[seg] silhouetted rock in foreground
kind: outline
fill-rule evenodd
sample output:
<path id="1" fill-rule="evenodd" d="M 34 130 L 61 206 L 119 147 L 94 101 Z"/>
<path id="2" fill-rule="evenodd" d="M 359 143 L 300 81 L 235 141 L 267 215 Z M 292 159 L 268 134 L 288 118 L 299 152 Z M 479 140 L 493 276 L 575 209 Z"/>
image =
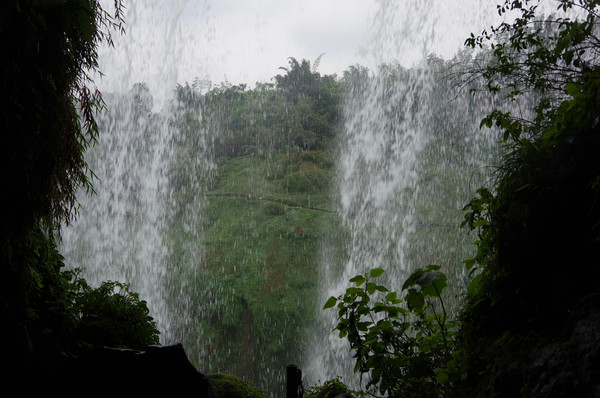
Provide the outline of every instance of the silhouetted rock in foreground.
<path id="1" fill-rule="evenodd" d="M 20 396 L 31 396 L 42 392 L 46 396 L 53 393 L 57 396 L 78 397 L 129 397 L 148 396 L 183 397 L 192 396 L 202 398 L 216 398 L 216 392 L 211 382 L 190 363 L 181 344 L 167 346 L 151 346 L 142 351 L 110 348 L 97 349 L 81 357 L 64 359 L 55 369 L 49 369 L 43 374 L 32 372 L 31 377 L 26 377 L 20 383 Z"/>

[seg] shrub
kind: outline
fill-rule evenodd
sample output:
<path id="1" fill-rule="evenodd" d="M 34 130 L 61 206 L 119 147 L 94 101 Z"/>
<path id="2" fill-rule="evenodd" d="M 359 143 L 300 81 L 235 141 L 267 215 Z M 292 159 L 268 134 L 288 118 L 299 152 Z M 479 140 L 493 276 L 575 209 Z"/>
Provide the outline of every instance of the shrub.
<path id="1" fill-rule="evenodd" d="M 307 389 L 305 393 L 304 397 L 309 398 L 335 398 L 341 395 L 352 396 L 357 394 L 351 390 L 338 378 L 331 379 L 326 381 L 321 385 L 316 385 Z"/>
<path id="2" fill-rule="evenodd" d="M 336 328 L 341 338 L 347 338 L 356 359 L 355 371 L 370 377 L 366 387 L 373 395 L 378 388 L 382 396 L 397 397 L 427 397 L 440 396 L 450 383 L 457 368 L 455 336 L 457 325 L 448 318 L 441 294 L 446 285 L 446 277 L 435 264 L 417 270 L 404 283 L 402 290 L 406 292 L 404 300 L 399 298 L 397 292 L 391 292 L 385 287 L 372 281 L 384 273 L 384 269 L 376 268 L 363 275 L 358 275 L 350 280 L 356 286 L 348 288 L 344 294 L 329 299 L 323 308 L 337 307 L 339 316 Z"/>
<path id="3" fill-rule="evenodd" d="M 159 332 L 153 319 L 150 315 L 145 301 L 139 299 L 139 295 L 131 290 L 128 284 L 112 281 L 103 282 L 98 288 L 91 288 L 84 279 L 78 277 L 79 271 L 66 271 L 68 275 L 72 277 L 71 288 L 71 309 L 74 320 L 73 338 L 81 346 L 106 346 L 135 349 L 141 349 L 150 345 L 159 343 Z"/>
<path id="4" fill-rule="evenodd" d="M 283 182 L 283 184 L 290 193 L 308 192 L 315 193 L 323 192 L 329 185 L 330 181 L 326 173 L 319 171 L 317 172 L 298 172 L 288 175 Z"/>
<path id="5" fill-rule="evenodd" d="M 219 373 L 217 374 L 209 375 L 208 377 L 215 387 L 220 398 L 264 398 L 266 393 L 262 390 L 256 387 L 250 382 L 245 381 L 235 376 L 226 374 Z"/>

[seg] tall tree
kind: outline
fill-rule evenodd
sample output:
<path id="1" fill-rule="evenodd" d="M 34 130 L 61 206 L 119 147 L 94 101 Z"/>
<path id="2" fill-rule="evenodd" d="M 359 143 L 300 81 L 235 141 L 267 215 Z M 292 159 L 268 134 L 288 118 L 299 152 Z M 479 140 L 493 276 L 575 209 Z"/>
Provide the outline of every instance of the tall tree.
<path id="1" fill-rule="evenodd" d="M 311 68 L 310 62 L 306 60 L 299 61 L 291 56 L 288 61 L 290 67 L 279 67 L 287 73 L 274 77 L 277 87 L 283 94 L 289 106 L 289 119 L 292 124 L 290 128 L 295 145 L 307 149 L 311 149 L 323 147 L 325 143 L 335 135 L 335 128 L 340 120 L 340 110 L 341 82 L 333 75 L 320 75 L 315 68 Z M 315 67 L 320 62 L 320 56 L 315 63 Z"/>

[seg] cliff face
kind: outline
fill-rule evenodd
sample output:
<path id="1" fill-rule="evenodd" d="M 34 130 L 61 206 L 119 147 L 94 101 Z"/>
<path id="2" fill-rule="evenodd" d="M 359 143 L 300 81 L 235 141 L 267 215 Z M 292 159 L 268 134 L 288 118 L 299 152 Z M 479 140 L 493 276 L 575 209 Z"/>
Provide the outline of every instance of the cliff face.
<path id="1" fill-rule="evenodd" d="M 537 340 L 532 337 L 529 342 L 521 341 L 516 345 L 514 339 L 504 344 L 500 343 L 488 349 L 486 354 L 488 367 L 482 366 L 479 375 L 468 378 L 461 392 L 473 397 L 521 397 L 554 398 L 571 396 L 584 397 L 600 397 L 600 350 L 598 343 L 600 336 L 600 311 L 594 310 L 585 317 L 576 322 L 570 332 L 562 338 L 546 342 Z M 496 355 L 495 360 L 490 359 L 492 355 Z"/>
<path id="2" fill-rule="evenodd" d="M 553 342 L 531 351 L 528 369 L 530 384 L 530 389 L 533 396 L 544 397 L 563 397 L 567 396 L 596 397 L 600 396 L 600 347 L 598 343 L 600 339 L 600 313 L 597 309 L 590 312 L 588 316 L 576 322 L 569 336 L 565 340 Z"/>
<path id="3" fill-rule="evenodd" d="M 476 396 L 516 396 L 539 397 L 577 396 L 594 397 L 600 395 L 598 376 L 600 354 L 597 348 L 600 326 L 599 318 L 600 292 L 597 281 L 600 244 L 598 229 L 600 222 L 600 166 L 596 160 L 600 151 L 600 132 L 597 127 L 595 101 L 583 96 L 566 102 L 556 123 L 536 137 L 517 143 L 504 165 L 495 194 L 487 200 L 489 224 L 483 228 L 479 245 L 485 254 L 478 259 L 483 266 L 482 283 L 478 293 L 469 298 L 464 315 L 464 329 L 469 371 L 469 391 Z M 591 98 L 597 98 L 597 93 L 592 91 Z"/>

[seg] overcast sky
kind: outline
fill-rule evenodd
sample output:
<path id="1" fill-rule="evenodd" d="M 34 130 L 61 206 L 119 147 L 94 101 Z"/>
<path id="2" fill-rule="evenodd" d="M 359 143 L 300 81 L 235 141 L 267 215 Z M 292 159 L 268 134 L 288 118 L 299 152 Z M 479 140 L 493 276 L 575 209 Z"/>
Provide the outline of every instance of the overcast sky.
<path id="1" fill-rule="evenodd" d="M 126 35 L 115 37 L 115 48 L 100 50 L 100 65 L 105 77 L 96 81 L 102 91 L 128 90 L 135 82 L 146 82 L 154 93 L 171 91 L 177 83 L 192 83 L 195 78 L 208 79 L 217 84 L 226 80 L 233 84 L 246 83 L 251 86 L 258 81 L 267 82 L 282 71 L 277 68 L 287 65 L 288 56 L 313 61 L 323 53 L 318 71 L 325 74 L 341 73 L 350 65 L 359 64 L 371 67 L 382 62 L 397 62 L 410 66 L 432 52 L 447 58 L 459 49 L 470 32 L 478 33 L 493 22 L 495 11 L 494 1 L 486 0 L 130 0 L 126 2 Z M 110 8 L 111 0 L 105 0 L 106 8 Z"/>

